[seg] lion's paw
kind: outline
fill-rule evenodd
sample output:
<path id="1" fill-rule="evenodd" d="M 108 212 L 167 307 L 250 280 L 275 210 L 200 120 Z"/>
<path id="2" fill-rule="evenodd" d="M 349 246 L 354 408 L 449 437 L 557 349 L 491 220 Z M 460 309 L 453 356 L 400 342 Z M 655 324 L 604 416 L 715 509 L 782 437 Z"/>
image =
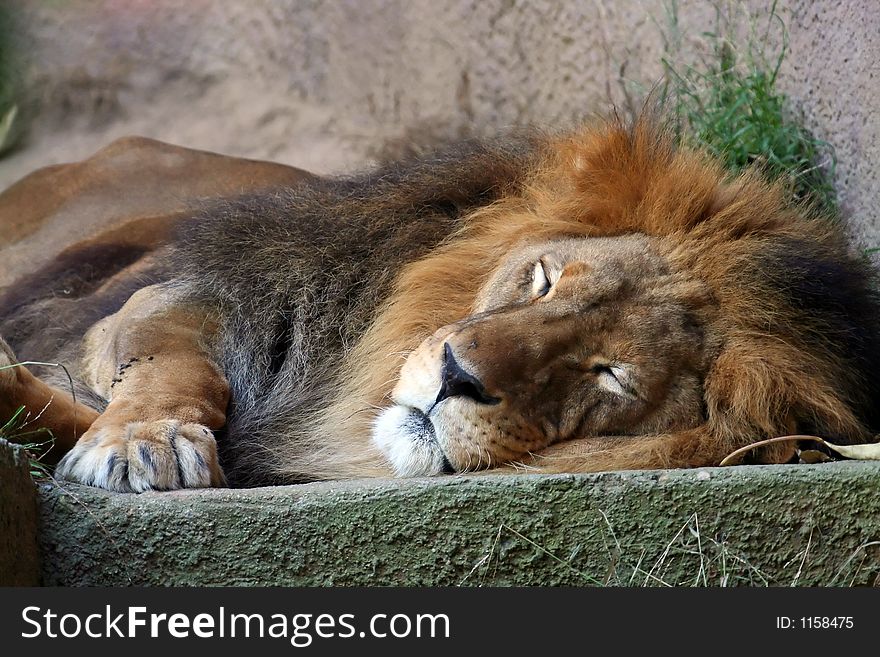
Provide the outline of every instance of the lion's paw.
<path id="1" fill-rule="evenodd" d="M 199 424 L 185 424 L 175 420 L 164 420 L 151 422 L 134 422 L 122 425 L 110 425 L 90 430 L 80 438 L 76 445 L 60 462 L 56 470 L 57 477 L 118 492 L 137 492 L 218 486 L 225 486 L 225 478 L 219 465 L 215 438 L 209 429 Z"/>

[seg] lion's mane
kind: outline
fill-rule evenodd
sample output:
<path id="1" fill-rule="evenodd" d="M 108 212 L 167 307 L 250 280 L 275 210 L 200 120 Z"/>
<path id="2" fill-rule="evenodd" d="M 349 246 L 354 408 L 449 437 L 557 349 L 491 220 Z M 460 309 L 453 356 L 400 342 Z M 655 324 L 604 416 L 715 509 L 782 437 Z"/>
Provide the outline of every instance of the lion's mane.
<path id="1" fill-rule="evenodd" d="M 715 162 L 697 151 L 678 148 L 648 120 L 628 126 L 613 121 L 563 136 L 524 131 L 494 142 L 470 141 L 356 177 L 307 184 L 270 196 L 254 196 L 212 207 L 184 230 L 177 241 L 175 263 L 181 293 L 216 304 L 224 332 L 217 352 L 232 388 L 233 406 L 220 444 L 229 481 L 242 484 L 287 482 L 374 474 L 380 457 L 369 441 L 370 423 L 393 386 L 404 356 L 437 328 L 468 316 L 478 290 L 503 256 L 522 240 L 642 233 L 671 243 L 674 265 L 688 269 L 710 286 L 717 311 L 710 327 L 719 345 L 703 386 L 707 432 L 696 433 L 686 446 L 642 445 L 637 452 L 583 461 L 582 470 L 710 463 L 751 440 L 798 431 L 815 433 L 848 443 L 868 439 L 877 425 L 875 372 L 879 371 L 878 308 L 871 269 L 864 260 L 849 253 L 841 226 L 804 208 L 787 205 L 782 184 L 768 184 L 755 171 L 732 177 Z"/>

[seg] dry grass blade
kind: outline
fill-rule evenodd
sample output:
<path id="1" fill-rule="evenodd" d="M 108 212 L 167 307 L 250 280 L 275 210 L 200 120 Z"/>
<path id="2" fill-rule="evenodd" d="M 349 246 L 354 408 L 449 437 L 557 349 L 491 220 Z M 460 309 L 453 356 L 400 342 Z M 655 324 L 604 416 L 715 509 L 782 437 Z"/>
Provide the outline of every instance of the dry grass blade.
<path id="1" fill-rule="evenodd" d="M 851 445 L 837 445 L 829 442 L 820 437 L 811 435 L 791 435 L 772 438 L 755 442 L 736 450 L 723 459 L 719 466 L 738 465 L 746 454 L 760 447 L 777 443 L 799 441 L 815 441 L 847 459 L 858 460 L 880 460 L 880 442 Z"/>
<path id="2" fill-rule="evenodd" d="M 723 459 L 718 465 L 723 466 L 735 465 L 739 464 L 744 456 L 750 452 L 760 447 L 776 443 L 812 440 L 824 445 L 828 445 L 822 438 L 810 435 L 792 435 L 771 438 L 755 442 L 740 448 L 736 450 Z"/>

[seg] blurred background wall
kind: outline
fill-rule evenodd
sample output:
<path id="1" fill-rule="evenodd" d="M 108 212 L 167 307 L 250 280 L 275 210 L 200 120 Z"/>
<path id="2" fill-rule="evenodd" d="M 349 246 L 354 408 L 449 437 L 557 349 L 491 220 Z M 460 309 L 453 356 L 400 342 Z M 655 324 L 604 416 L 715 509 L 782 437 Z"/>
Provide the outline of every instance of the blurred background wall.
<path id="1" fill-rule="evenodd" d="M 618 105 L 637 106 L 642 95 L 660 80 L 664 38 L 669 39 L 669 3 L 663 0 L 326 0 L 5 0 L 14 9 L 24 83 L 19 110 L 27 129 L 17 149 L 0 161 L 0 188 L 40 166 L 85 157 L 120 135 L 139 134 L 192 147 L 248 157 L 272 159 L 323 173 L 349 170 L 372 162 L 384 142 L 402 139 L 415 130 L 440 135 L 488 133 L 499 127 L 529 122 L 557 127 Z M 880 246 L 880 5 L 877 0 L 781 0 L 776 8 L 788 27 L 789 49 L 778 82 L 811 132 L 834 145 L 838 157 L 837 182 L 843 212 L 853 218 L 855 237 L 862 246 Z M 699 51 L 701 34 L 710 27 L 720 2 L 679 0 L 677 25 L 686 47 Z M 754 0 L 741 3 L 759 20 L 768 3 Z M 771 40 L 782 38 L 775 28 L 767 31 Z"/>

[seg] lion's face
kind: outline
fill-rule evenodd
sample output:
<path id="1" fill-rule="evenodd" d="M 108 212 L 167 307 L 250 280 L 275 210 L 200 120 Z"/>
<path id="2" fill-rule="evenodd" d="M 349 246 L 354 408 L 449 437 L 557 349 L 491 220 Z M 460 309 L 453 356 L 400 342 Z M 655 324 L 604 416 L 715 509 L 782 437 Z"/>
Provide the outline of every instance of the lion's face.
<path id="1" fill-rule="evenodd" d="M 702 380 L 707 363 L 703 324 L 708 295 L 701 284 L 673 271 L 652 240 L 643 236 L 567 239 L 525 246 L 510 255 L 483 286 L 472 315 L 438 330 L 408 356 L 392 394 L 393 405 L 381 412 L 374 425 L 374 439 L 401 477 L 476 470 L 511 462 L 550 445 L 573 438 L 654 434 L 693 427 L 703 421 Z"/>

